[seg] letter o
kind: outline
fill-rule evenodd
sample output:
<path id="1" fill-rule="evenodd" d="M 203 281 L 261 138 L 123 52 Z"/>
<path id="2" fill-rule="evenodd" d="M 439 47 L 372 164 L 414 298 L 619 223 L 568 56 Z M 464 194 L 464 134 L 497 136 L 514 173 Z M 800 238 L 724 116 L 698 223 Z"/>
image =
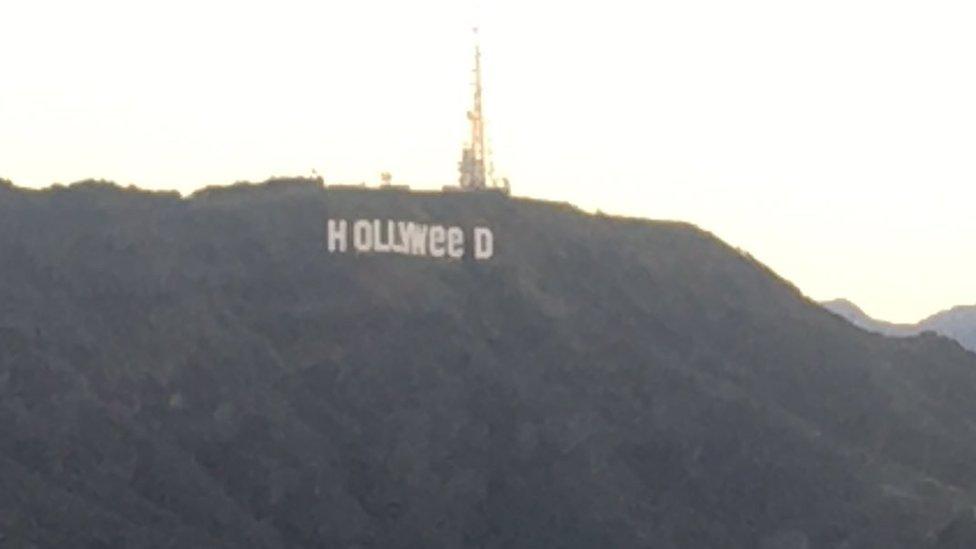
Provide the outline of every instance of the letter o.
<path id="1" fill-rule="evenodd" d="M 354 241 L 354 246 L 357 252 L 370 252 L 373 247 L 373 232 L 372 223 L 367 220 L 357 220 L 354 225 L 353 231 Z"/>

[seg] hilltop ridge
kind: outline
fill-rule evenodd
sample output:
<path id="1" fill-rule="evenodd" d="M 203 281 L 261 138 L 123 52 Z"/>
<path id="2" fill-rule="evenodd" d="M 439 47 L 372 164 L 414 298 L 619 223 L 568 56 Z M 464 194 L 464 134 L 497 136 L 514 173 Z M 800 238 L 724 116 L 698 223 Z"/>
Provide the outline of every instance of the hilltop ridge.
<path id="1" fill-rule="evenodd" d="M 330 189 L 304 179 L 203 190 L 187 197 L 94 183 L 35 191 L 0 186 L 0 520 L 1 540 L 13 546 L 170 547 L 662 547 L 666 548 L 959 547 L 973 544 L 971 519 L 976 483 L 976 357 L 948 339 L 931 334 L 894 340 L 860 330 L 811 301 L 768 268 L 692 224 L 588 215 L 568 205 L 482 194 Z M 496 252 L 489 262 L 435 261 L 403 255 L 329 255 L 324 244 L 327 217 L 398 219 L 492 227 Z"/>
<path id="2" fill-rule="evenodd" d="M 896 324 L 878 320 L 871 317 L 850 301 L 845 299 L 837 299 L 821 303 L 825 308 L 845 318 L 854 324 L 866 330 L 890 336 L 899 337 L 913 336 L 929 331 L 954 339 L 971 351 L 976 352 L 976 305 L 961 305 L 934 314 L 914 324 Z"/>

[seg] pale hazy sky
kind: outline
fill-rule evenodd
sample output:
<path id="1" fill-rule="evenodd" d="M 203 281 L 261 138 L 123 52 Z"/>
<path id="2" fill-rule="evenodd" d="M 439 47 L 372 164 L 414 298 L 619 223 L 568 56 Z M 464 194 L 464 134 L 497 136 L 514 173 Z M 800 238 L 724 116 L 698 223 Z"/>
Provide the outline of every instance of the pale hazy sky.
<path id="1" fill-rule="evenodd" d="M 589 210 L 690 221 L 751 252 L 814 298 L 849 297 L 878 318 L 910 322 L 951 305 L 976 303 L 976 5 L 970 1 L 911 0 L 569 1 L 496 0 L 480 6 L 486 69 L 486 103 L 498 169 L 510 177 L 516 195 L 569 201 Z M 92 177 L 187 192 L 204 185 L 320 171 L 331 182 L 377 182 L 380 171 L 392 171 L 395 182 L 434 188 L 455 182 L 469 93 L 471 4 L 463 0 L 230 1 L 36 0 L 0 3 L 0 176 L 34 188 Z"/>

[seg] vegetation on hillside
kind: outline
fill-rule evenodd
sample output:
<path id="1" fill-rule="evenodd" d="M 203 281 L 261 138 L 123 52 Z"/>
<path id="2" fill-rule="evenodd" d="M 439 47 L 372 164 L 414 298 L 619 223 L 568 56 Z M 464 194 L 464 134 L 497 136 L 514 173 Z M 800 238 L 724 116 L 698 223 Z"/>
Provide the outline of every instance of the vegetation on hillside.
<path id="1" fill-rule="evenodd" d="M 332 190 L 312 180 L 205 190 L 189 198 L 93 184 L 30 192 L 0 186 L 0 546 L 25 547 L 649 547 L 661 548 L 972 547 L 976 451 L 976 355 L 936 335 L 895 340 L 862 331 L 819 307 L 758 263 L 697 228 L 684 224 L 586 215 L 568 206 L 487 195 Z M 496 255 L 490 262 L 449 262 L 402 256 L 330 255 L 325 251 L 325 219 L 330 216 L 487 225 L 495 230 Z"/>

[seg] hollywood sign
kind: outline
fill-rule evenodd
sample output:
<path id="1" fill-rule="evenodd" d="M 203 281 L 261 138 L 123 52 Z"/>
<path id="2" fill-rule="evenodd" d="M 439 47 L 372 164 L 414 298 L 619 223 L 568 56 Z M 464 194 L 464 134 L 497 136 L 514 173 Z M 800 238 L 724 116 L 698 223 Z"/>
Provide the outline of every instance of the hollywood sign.
<path id="1" fill-rule="evenodd" d="M 362 219 L 349 222 L 344 219 L 327 219 L 327 245 L 329 253 L 344 253 L 351 251 L 358 253 L 387 253 L 414 256 L 450 259 L 463 259 L 467 254 L 467 246 L 470 241 L 471 255 L 475 260 L 488 260 L 494 255 L 494 238 L 492 230 L 486 227 L 474 227 L 469 236 L 461 227 L 403 221 L 372 219 Z"/>

